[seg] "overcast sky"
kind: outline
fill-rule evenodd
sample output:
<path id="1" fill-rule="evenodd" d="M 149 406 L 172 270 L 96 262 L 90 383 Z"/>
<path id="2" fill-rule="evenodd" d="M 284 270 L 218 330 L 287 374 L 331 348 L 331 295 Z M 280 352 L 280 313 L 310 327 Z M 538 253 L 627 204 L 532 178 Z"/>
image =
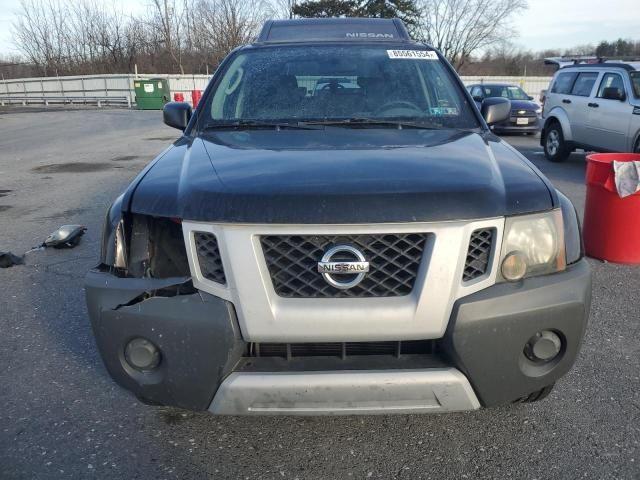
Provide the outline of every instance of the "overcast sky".
<path id="1" fill-rule="evenodd" d="M 602 40 L 614 40 L 620 37 L 640 40 L 640 0 L 529 0 L 529 10 L 515 19 L 515 24 L 520 36 L 512 41 L 517 45 L 529 50 L 538 51 L 550 48 L 564 49 L 588 43 L 596 44 Z M 17 53 L 11 37 L 11 27 L 13 12 L 19 7 L 19 0 L 0 0 L 0 54 Z M 126 12 L 137 13 L 144 8 L 145 0 L 111 0 L 114 5 Z"/>

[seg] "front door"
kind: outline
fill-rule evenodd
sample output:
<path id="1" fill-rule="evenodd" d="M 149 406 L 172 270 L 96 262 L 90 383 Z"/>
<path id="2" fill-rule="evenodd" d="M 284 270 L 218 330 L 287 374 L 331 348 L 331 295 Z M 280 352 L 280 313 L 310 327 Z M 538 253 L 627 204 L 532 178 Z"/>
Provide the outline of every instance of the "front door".
<path id="1" fill-rule="evenodd" d="M 581 144 L 590 144 L 590 138 L 587 129 L 588 114 L 590 110 L 588 106 L 594 93 L 594 86 L 600 74 L 598 71 L 585 71 L 579 73 L 568 97 L 571 104 L 565 108 L 568 113 L 572 133 L 574 141 Z"/>
<path id="2" fill-rule="evenodd" d="M 596 94 L 589 99 L 587 120 L 588 124 L 587 133 L 590 140 L 589 144 L 599 149 L 620 152 L 628 150 L 627 139 L 630 119 L 634 108 L 628 101 L 629 92 L 626 88 L 621 74 L 613 72 L 605 72 L 600 82 Z M 603 98 L 604 88 L 616 88 L 624 93 L 624 100 L 608 99 Z"/>

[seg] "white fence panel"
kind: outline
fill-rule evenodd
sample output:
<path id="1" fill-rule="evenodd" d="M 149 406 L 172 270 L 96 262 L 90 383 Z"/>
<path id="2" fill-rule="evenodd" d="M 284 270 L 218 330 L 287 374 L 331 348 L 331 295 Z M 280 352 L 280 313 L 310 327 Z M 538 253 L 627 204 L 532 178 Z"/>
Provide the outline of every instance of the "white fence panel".
<path id="1" fill-rule="evenodd" d="M 535 97 L 533 98 L 538 99 L 541 90 L 547 89 L 552 78 L 553 77 L 528 77 L 506 76 L 462 76 L 463 84 L 468 85 L 478 83 L 506 83 L 518 85 L 529 95 Z"/>
<path id="2" fill-rule="evenodd" d="M 0 103 L 24 98 L 43 101 L 54 98 L 73 101 L 87 99 L 116 99 L 131 104 L 135 103 L 134 81 L 136 77 L 130 74 L 120 75 L 97 75 L 16 79 L 0 81 Z M 191 102 L 191 91 L 205 89 L 211 77 L 206 75 L 140 74 L 137 79 L 160 78 L 168 78 L 172 99 L 176 93 L 182 94 L 185 101 Z M 464 84 L 500 82 L 520 85 L 530 95 L 537 99 L 541 90 L 548 88 L 551 77 L 478 76 L 462 76 Z"/>

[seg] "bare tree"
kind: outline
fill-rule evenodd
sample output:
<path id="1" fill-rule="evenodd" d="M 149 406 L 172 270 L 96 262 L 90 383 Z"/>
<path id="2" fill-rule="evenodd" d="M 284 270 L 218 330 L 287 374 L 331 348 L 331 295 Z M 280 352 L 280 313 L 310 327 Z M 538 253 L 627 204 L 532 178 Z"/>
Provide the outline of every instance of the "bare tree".
<path id="1" fill-rule="evenodd" d="M 13 23 L 14 42 L 16 46 L 41 75 L 65 74 L 113 73 L 133 70 L 134 65 L 146 73 L 205 72 L 209 66 L 214 68 L 234 47 L 251 42 L 266 19 L 275 17 L 274 4 L 266 0 L 150 0 L 150 7 L 143 15 L 126 16 L 101 0 L 22 0 Z M 280 5 L 282 15 L 290 16 L 294 0 L 276 0 Z"/>
<path id="2" fill-rule="evenodd" d="M 181 73 L 185 73 L 182 63 L 182 28 L 187 4 L 180 6 L 176 5 L 176 0 L 153 0 L 153 8 L 150 18 L 146 24 L 157 31 L 157 35 L 165 53 L 168 54 L 179 68 Z"/>
<path id="3" fill-rule="evenodd" d="M 21 0 L 20 9 L 16 15 L 16 19 L 13 26 L 14 34 L 18 48 L 41 70 L 44 75 L 49 74 L 62 64 L 62 60 L 64 56 L 64 33 L 60 30 L 65 24 L 66 14 L 61 4 L 53 0 Z"/>
<path id="4" fill-rule="evenodd" d="M 269 16 L 270 12 L 267 4 L 261 0 L 199 0 L 198 9 L 201 20 L 199 33 L 206 43 L 206 48 L 210 53 L 213 64 L 218 64 L 229 51 L 243 44 L 249 43 L 257 34 L 262 24 Z"/>
<path id="5" fill-rule="evenodd" d="M 440 50 L 453 64 L 458 70 L 462 68 L 471 55 L 479 50 L 493 45 L 506 38 L 511 38 L 516 34 L 510 23 L 514 16 L 520 13 L 527 8 L 527 0 L 421 0 L 420 5 L 421 14 L 419 31 L 424 40 Z"/>
<path id="6" fill-rule="evenodd" d="M 269 12 L 269 17 L 276 19 L 290 19 L 294 17 L 293 9 L 299 2 L 296 0 L 272 0 L 270 5 Z"/>

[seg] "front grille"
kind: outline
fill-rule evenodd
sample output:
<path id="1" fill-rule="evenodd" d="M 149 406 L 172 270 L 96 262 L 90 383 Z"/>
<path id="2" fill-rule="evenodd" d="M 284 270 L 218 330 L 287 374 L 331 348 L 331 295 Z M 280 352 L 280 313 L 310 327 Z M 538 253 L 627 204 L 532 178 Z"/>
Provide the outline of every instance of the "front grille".
<path id="1" fill-rule="evenodd" d="M 480 277 L 486 273 L 489 265 L 489 261 L 492 249 L 492 245 L 494 234 L 494 228 L 484 228 L 472 232 L 468 248 L 463 275 L 463 281 L 470 281 Z"/>
<path id="2" fill-rule="evenodd" d="M 410 341 L 351 342 L 298 343 L 251 343 L 250 348 L 250 356 L 257 357 L 279 357 L 283 358 L 308 357 L 337 357 L 344 358 L 356 356 L 387 355 L 399 357 L 405 355 L 434 354 L 435 342 L 431 340 L 412 340 Z"/>
<path id="3" fill-rule="evenodd" d="M 524 110 L 520 109 L 515 109 L 511 111 L 511 116 L 514 117 L 520 117 L 520 118 L 524 117 L 531 118 L 535 118 L 537 115 L 535 111 L 525 110 L 524 113 L 519 113 Z"/>
<path id="4" fill-rule="evenodd" d="M 222 284 L 226 284 L 226 279 L 224 271 L 220 252 L 216 236 L 212 233 L 206 232 L 195 232 L 194 235 L 198 261 L 201 273 L 207 279 Z"/>
<path id="5" fill-rule="evenodd" d="M 391 297 L 408 295 L 412 291 L 419 268 L 426 239 L 429 234 L 419 233 L 385 234 L 332 236 L 276 235 L 261 237 L 261 243 L 274 288 L 278 296 L 293 298 L 342 297 Z M 347 290 L 338 289 L 328 284 L 317 270 L 317 265 L 328 248 L 341 244 L 347 244 L 358 248 L 370 264 L 370 270 L 360 284 Z"/>

